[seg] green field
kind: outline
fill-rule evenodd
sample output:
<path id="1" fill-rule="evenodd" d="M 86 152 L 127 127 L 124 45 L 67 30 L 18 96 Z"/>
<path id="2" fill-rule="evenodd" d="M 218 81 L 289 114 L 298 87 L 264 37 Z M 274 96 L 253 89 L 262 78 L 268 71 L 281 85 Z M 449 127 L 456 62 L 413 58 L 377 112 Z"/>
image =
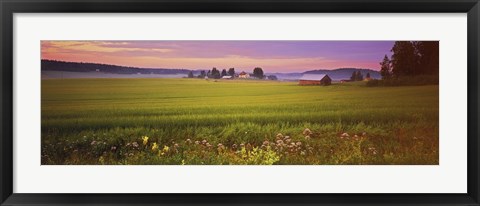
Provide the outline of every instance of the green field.
<path id="1" fill-rule="evenodd" d="M 42 164 L 214 164 L 293 164 L 439 164 L 439 97 L 438 85 L 393 87 L 366 87 L 364 82 L 321 86 L 298 86 L 295 82 L 232 80 L 174 79 L 52 79 L 42 81 L 41 93 L 42 105 Z"/>

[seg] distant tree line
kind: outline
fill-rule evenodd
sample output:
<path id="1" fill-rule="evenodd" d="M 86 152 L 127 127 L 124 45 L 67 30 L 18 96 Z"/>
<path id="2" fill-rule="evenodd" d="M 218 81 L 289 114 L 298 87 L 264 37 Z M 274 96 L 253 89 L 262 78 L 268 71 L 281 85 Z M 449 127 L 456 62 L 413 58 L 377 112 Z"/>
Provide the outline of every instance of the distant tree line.
<path id="1" fill-rule="evenodd" d="M 236 71 L 235 73 L 235 68 L 229 68 L 228 71 L 224 68 L 221 72 L 215 67 L 214 67 L 210 70 L 206 71 L 202 70 L 199 75 L 195 76 L 191 70 L 188 74 L 188 78 L 204 78 L 206 77 L 215 79 L 219 79 L 225 76 L 228 76 L 235 77 Z M 275 75 L 271 75 L 265 76 L 262 68 L 258 67 L 253 68 L 253 72 L 252 76 L 258 79 L 263 79 L 267 78 L 270 80 L 277 80 L 277 78 Z"/>
<path id="2" fill-rule="evenodd" d="M 97 71 L 106 73 L 125 74 L 178 74 L 186 74 L 190 71 L 186 69 L 174 69 L 152 68 L 146 68 L 130 67 L 113 65 L 93 63 L 74 62 L 70 62 L 51 60 L 41 60 L 41 71 L 57 71 L 80 72 L 95 72 Z"/>
<path id="3" fill-rule="evenodd" d="M 439 64 L 439 41 L 396 41 L 391 50 L 392 54 L 391 56 L 385 55 L 380 63 L 381 68 L 380 73 L 382 77 L 382 81 L 374 81 L 367 84 L 369 86 L 380 86 L 415 85 L 438 84 Z"/>
<path id="4" fill-rule="evenodd" d="M 350 78 L 350 81 L 362 81 L 364 80 L 363 73 L 362 75 L 361 71 L 353 71 L 353 72 Z M 365 77 L 366 79 L 370 79 L 371 77 L 369 72 L 368 71 Z"/>

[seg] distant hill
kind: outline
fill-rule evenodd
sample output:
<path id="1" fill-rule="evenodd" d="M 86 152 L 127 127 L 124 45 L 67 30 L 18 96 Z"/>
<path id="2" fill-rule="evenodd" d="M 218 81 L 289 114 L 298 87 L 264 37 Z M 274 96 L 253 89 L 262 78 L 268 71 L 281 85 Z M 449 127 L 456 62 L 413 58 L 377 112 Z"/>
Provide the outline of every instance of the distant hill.
<path id="1" fill-rule="evenodd" d="M 351 76 L 354 71 L 360 71 L 361 74 L 365 77 L 367 73 L 370 73 L 371 78 L 377 79 L 381 79 L 381 75 L 380 72 L 373 70 L 369 69 L 353 68 L 338 68 L 340 69 L 330 70 L 313 70 L 304 72 L 304 74 L 327 74 L 333 80 L 350 79 Z"/>
<path id="2" fill-rule="evenodd" d="M 297 80 L 303 76 L 303 73 L 267 73 L 264 75 L 274 75 L 280 80 Z"/>
<path id="3" fill-rule="evenodd" d="M 365 77 L 367 73 L 370 73 L 371 78 L 377 79 L 381 79 L 381 76 L 379 72 L 371 69 L 351 68 L 341 68 L 337 69 L 329 70 L 322 69 L 316 70 L 312 70 L 301 73 L 267 73 L 267 75 L 273 75 L 277 76 L 277 78 L 283 80 L 296 80 L 303 76 L 303 74 L 327 74 L 332 80 L 337 81 L 344 79 L 350 79 L 351 76 L 354 71 L 360 71 L 363 76 Z"/>
<path id="4" fill-rule="evenodd" d="M 187 74 L 191 70 L 183 69 L 177 69 L 155 68 L 147 68 L 129 67 L 113 65 L 92 63 L 85 63 L 69 62 L 50 60 L 41 60 L 41 71 L 56 71 L 79 72 L 99 72 L 115 74 L 170 74 Z"/>

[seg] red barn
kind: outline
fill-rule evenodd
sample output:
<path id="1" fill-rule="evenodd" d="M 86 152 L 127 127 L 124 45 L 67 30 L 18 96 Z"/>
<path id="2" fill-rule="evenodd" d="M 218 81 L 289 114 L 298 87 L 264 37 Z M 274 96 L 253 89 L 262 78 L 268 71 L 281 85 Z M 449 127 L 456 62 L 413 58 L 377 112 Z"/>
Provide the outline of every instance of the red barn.
<path id="1" fill-rule="evenodd" d="M 321 85 L 326 86 L 330 85 L 332 80 L 331 79 L 328 75 L 324 74 L 304 74 L 299 80 L 299 85 Z"/>

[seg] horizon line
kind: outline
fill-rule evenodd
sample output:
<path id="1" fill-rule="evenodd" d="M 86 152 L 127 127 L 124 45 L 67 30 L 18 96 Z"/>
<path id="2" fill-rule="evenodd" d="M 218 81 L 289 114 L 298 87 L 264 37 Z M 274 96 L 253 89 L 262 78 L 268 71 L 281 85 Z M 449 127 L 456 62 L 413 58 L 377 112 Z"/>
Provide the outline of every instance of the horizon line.
<path id="1" fill-rule="evenodd" d="M 129 66 L 115 64 L 111 64 L 94 62 L 80 62 L 68 61 L 52 59 L 41 59 L 41 61 L 52 61 L 70 63 L 76 63 L 91 64 L 95 64 L 113 66 L 124 67 L 128 68 L 143 69 L 158 69 L 179 70 L 200 71 L 207 71 L 216 68 L 219 70 L 223 70 L 223 69 L 227 70 L 231 68 L 235 68 L 236 67 L 231 67 L 227 68 L 219 69 L 216 67 L 211 67 L 211 69 L 204 69 L 174 68 L 151 67 L 147 67 Z M 332 71 L 342 69 L 358 69 L 369 70 L 377 72 L 380 72 L 376 70 L 371 68 L 350 67 L 338 67 L 340 68 L 326 69 L 315 69 L 299 71 L 283 72 L 279 72 L 275 71 L 271 72 L 265 72 L 264 70 L 264 73 L 302 73 L 312 71 L 323 70 L 327 70 Z M 265 69 L 260 66 L 258 67 L 262 68 L 263 70 Z M 253 70 L 255 67 L 251 69 Z M 241 70 L 244 71 L 246 70 Z"/>

